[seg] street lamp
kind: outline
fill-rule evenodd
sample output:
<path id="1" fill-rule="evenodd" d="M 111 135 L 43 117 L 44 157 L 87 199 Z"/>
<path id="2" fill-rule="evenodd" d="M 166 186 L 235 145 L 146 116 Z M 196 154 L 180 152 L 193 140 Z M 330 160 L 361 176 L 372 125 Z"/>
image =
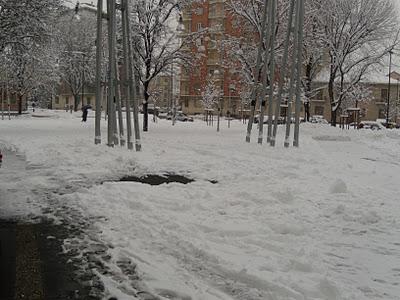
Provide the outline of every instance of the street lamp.
<path id="1" fill-rule="evenodd" d="M 388 85 L 387 101 L 386 114 L 386 127 L 389 128 L 389 118 L 390 100 L 390 96 L 391 78 L 391 70 L 392 56 L 393 52 L 391 49 L 389 52 L 389 68 Z"/>

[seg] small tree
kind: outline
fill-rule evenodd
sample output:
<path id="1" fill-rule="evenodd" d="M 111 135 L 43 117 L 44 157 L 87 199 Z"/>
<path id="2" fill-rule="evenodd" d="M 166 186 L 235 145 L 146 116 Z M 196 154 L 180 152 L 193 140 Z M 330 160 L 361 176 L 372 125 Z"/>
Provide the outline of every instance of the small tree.
<path id="1" fill-rule="evenodd" d="M 348 86 L 348 91 L 342 101 L 342 105 L 341 107 L 343 111 L 344 111 L 349 108 L 358 108 L 360 103 L 366 103 L 372 100 L 373 99 L 373 95 L 371 90 L 367 85 L 360 83 L 349 87 Z"/>
<path id="2" fill-rule="evenodd" d="M 222 91 L 221 90 L 216 84 L 214 78 L 209 78 L 211 79 L 208 79 L 204 88 L 204 89 L 201 94 L 202 94 L 201 103 L 204 109 L 212 109 L 215 105 L 219 103 L 219 100 L 222 95 Z"/>

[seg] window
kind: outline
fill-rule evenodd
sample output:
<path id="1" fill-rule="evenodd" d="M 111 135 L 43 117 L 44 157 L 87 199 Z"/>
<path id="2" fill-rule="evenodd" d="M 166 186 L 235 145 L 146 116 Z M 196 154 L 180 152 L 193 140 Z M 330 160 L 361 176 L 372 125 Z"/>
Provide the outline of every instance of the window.
<path id="1" fill-rule="evenodd" d="M 203 13 L 203 8 L 201 7 L 196 8 L 194 9 L 194 13 L 197 15 L 202 15 Z"/>
<path id="2" fill-rule="evenodd" d="M 184 104 L 186 108 L 189 107 L 189 100 L 190 99 L 186 98 L 185 97 Z"/>
<path id="3" fill-rule="evenodd" d="M 381 89 L 381 100 L 387 100 L 388 94 L 388 90 L 386 89 Z"/>
<path id="4" fill-rule="evenodd" d="M 322 106 L 315 106 L 314 110 L 314 114 L 317 115 L 323 115 L 324 113 L 324 107 Z"/>
<path id="5" fill-rule="evenodd" d="M 203 27 L 202 23 L 197 23 L 197 31 L 201 31 L 203 28 Z"/>

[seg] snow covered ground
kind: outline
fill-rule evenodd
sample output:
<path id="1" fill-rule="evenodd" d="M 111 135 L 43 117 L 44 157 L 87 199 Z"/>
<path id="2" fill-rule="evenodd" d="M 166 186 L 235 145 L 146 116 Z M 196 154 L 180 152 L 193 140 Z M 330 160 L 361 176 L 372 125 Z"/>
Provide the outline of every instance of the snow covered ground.
<path id="1" fill-rule="evenodd" d="M 90 220 L 93 229 L 86 238 L 73 241 L 87 247 L 103 245 L 109 258 L 103 260 L 109 272 L 98 272 L 106 287 L 106 295 L 116 295 L 120 299 L 140 299 L 140 288 L 164 299 L 198 300 L 319 299 L 327 300 L 346 299 L 400 299 L 400 209 L 399 205 L 400 155 L 400 131 L 342 130 L 319 124 L 301 124 L 300 148 L 284 149 L 281 127 L 276 148 L 255 143 L 258 132 L 253 130 L 252 144 L 245 143 L 245 125 L 233 120 L 230 130 L 224 120 L 220 132 L 197 119 L 192 123 L 177 123 L 173 128 L 170 121 L 163 120 L 150 124 L 150 132 L 142 134 L 143 152 L 135 153 L 119 147 L 109 148 L 105 146 L 106 123 L 102 121 L 103 145 L 94 145 L 94 122 L 82 123 L 77 114 L 45 111 L 41 118 L 28 116 L 17 119 L 0 121 L 0 149 L 16 151 L 26 159 L 26 169 L 17 163 L 11 172 L 0 168 L 0 216 L 30 217 L 37 215 L 57 216 L 61 212 Z M 164 174 L 168 172 L 183 175 L 196 180 L 186 185 L 174 183 L 155 186 L 134 182 L 117 182 L 124 175 Z M 140 280 L 129 275 L 122 263 L 129 261 L 136 263 Z M 60 191 L 52 194 L 52 202 L 45 196 L 49 190 Z M 3 162 L 11 155 L 8 151 Z"/>

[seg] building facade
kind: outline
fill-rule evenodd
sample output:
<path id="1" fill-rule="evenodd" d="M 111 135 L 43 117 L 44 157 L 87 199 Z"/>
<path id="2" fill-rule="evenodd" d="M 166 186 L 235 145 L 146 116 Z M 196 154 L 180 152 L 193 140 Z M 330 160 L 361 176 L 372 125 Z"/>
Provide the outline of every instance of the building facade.
<path id="1" fill-rule="evenodd" d="M 238 115 L 241 108 L 240 102 L 237 91 L 237 82 L 234 81 L 228 69 L 224 67 L 223 60 L 224 58 L 221 52 L 221 44 L 226 34 L 234 35 L 234 31 L 232 27 L 232 17 L 227 13 L 225 1 L 221 0 L 210 0 L 195 4 L 191 10 L 186 11 L 182 14 L 185 34 L 204 31 L 205 27 L 211 29 L 202 37 L 197 39 L 194 47 L 188 50 L 193 52 L 193 55 L 202 54 L 202 57 L 196 67 L 191 69 L 181 68 L 180 81 L 180 102 L 183 112 L 190 114 L 199 114 L 204 113 L 204 108 L 201 101 L 203 92 L 208 79 L 212 77 L 216 85 L 220 87 L 222 95 L 216 105 L 215 110 L 219 107 L 222 114 L 227 115 L 228 110 L 231 115 Z"/>

